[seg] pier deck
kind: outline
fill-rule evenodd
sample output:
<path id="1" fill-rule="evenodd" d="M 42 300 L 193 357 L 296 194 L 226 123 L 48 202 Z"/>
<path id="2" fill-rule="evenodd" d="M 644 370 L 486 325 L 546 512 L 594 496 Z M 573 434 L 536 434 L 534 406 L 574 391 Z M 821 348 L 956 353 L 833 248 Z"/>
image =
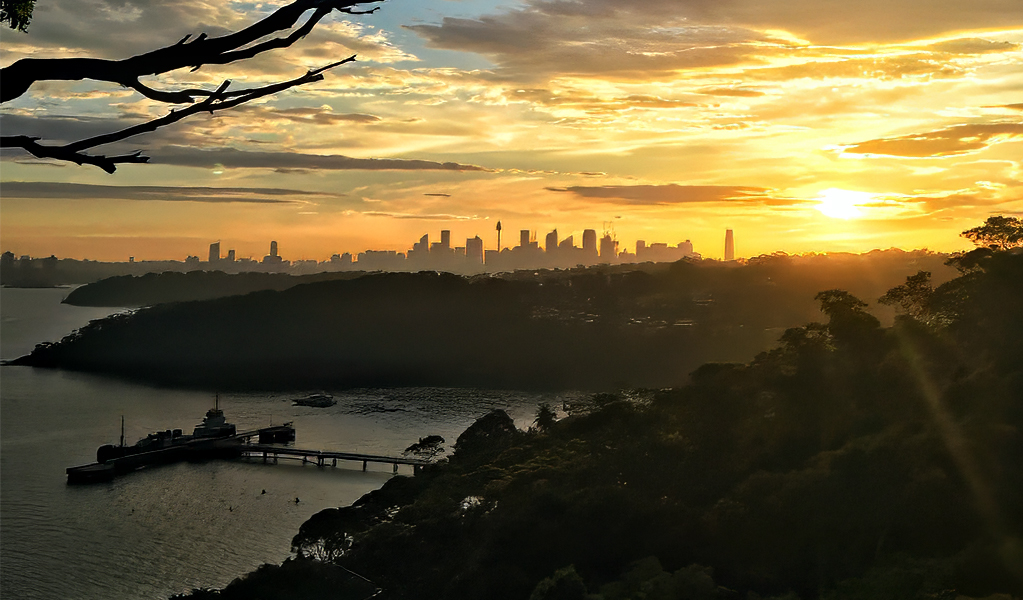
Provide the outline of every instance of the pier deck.
<path id="1" fill-rule="evenodd" d="M 367 470 L 368 463 L 373 462 L 393 465 L 393 470 L 396 474 L 399 465 L 411 465 L 416 473 L 421 468 L 430 464 L 430 461 L 419 459 L 336 451 L 302 449 L 266 444 L 246 444 L 241 447 L 242 455 L 251 457 L 262 458 L 264 462 L 271 461 L 275 462 L 282 457 L 290 458 L 307 462 L 314 462 L 319 466 L 326 466 L 327 461 L 331 461 L 331 466 L 336 467 L 339 460 L 343 461 L 362 462 L 363 471 Z"/>
<path id="2" fill-rule="evenodd" d="M 66 468 L 69 483 L 86 483 L 96 481 L 108 481 L 116 475 L 124 474 L 149 465 L 165 464 L 187 460 L 210 458 L 262 457 L 264 462 L 277 462 L 281 457 L 313 463 L 322 467 L 329 461 L 331 466 L 336 468 L 338 461 L 362 462 L 364 472 L 370 462 L 393 465 L 393 472 L 397 474 L 399 465 L 412 465 L 414 474 L 432 462 L 420 459 L 337 451 L 301 449 L 280 445 L 295 440 L 294 428 L 288 424 L 241 432 L 225 437 L 198 439 L 168 447 L 108 459 L 104 462 Z"/>

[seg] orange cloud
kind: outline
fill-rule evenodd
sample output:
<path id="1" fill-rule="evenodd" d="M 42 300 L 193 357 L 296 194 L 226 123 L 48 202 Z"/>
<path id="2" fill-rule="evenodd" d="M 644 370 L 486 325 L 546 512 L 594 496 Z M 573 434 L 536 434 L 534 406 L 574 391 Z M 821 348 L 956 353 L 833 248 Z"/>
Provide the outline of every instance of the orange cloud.
<path id="1" fill-rule="evenodd" d="M 547 187 L 548 191 L 572 193 L 579 197 L 623 205 L 664 205 L 688 203 L 723 202 L 731 201 L 768 203 L 776 200 L 769 197 L 767 188 L 738 186 L 702 185 L 688 185 L 669 184 L 663 185 L 605 186 L 573 186 L 565 188 Z"/>
<path id="2" fill-rule="evenodd" d="M 1023 123 L 991 123 L 958 125 L 935 131 L 889 138 L 871 140 L 843 147 L 843 153 L 852 154 L 881 155 L 914 158 L 930 158 L 961 155 L 979 151 L 997 143 L 1023 137 Z"/>

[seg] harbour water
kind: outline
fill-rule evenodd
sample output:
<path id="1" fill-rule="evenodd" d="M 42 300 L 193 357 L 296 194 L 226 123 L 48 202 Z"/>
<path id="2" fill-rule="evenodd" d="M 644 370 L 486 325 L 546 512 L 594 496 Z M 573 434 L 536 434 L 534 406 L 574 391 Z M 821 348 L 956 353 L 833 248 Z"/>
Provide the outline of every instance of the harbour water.
<path id="1" fill-rule="evenodd" d="M 30 599 L 58 598 L 101 599 L 162 598 L 197 587 L 220 587 L 265 562 L 280 562 L 290 555 L 290 540 L 304 521 L 323 508 L 349 504 L 391 478 L 391 465 L 371 465 L 366 473 L 355 463 L 323 468 L 287 461 L 274 465 L 238 460 L 177 464 L 145 469 L 104 484 L 67 486 L 64 468 L 94 461 L 97 446 L 117 441 L 123 414 L 128 444 L 153 431 L 171 428 L 192 429 L 212 404 L 215 391 L 156 388 L 88 374 L 5 366 L 0 368 L 0 597 Z M 221 407 L 239 431 L 293 420 L 298 436 L 295 446 L 394 455 L 422 436 L 438 433 L 451 443 L 475 419 L 493 408 L 505 408 L 522 428 L 529 424 L 540 401 L 560 405 L 563 395 L 511 391 L 434 388 L 328 390 L 339 402 L 328 408 L 294 407 L 289 399 L 312 392 L 220 394 Z M 0 290 L 0 358 L 9 359 L 27 353 L 36 343 L 57 340 L 75 328 L 114 311 L 61 305 L 67 289 L 5 289 Z M 411 474 L 411 467 L 401 467 L 401 474 Z"/>

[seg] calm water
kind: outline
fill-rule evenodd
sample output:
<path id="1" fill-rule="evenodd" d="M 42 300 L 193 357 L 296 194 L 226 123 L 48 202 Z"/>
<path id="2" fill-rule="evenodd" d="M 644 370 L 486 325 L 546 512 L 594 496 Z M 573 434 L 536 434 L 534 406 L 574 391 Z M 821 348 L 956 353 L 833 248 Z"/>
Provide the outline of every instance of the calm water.
<path id="1" fill-rule="evenodd" d="M 199 586 L 221 587 L 264 562 L 279 562 L 290 554 L 290 540 L 304 520 L 323 508 L 348 504 L 390 478 L 390 465 L 371 465 L 369 472 L 361 472 L 361 464 L 348 463 L 335 469 L 284 461 L 277 465 L 240 461 L 186 463 L 142 470 L 101 485 L 67 486 L 65 467 L 94 461 L 97 446 L 117 441 L 122 414 L 129 444 L 155 430 L 194 427 L 212 403 L 214 393 L 153 388 L 85 374 L 0 366 L 0 596 L 7 598 L 161 598 Z M 291 394 L 221 394 L 221 407 L 240 430 L 293 420 L 298 431 L 297 446 L 395 455 L 420 436 L 439 433 L 451 443 L 476 418 L 492 408 L 506 408 L 522 428 L 530 422 L 539 402 L 561 403 L 561 396 L 507 391 L 422 388 L 333 391 L 338 404 L 326 409 L 290 406 Z M 59 303 L 69 290 L 0 289 L 0 357 L 8 359 L 27 353 L 36 343 L 54 340 L 111 310 L 70 307 Z"/>

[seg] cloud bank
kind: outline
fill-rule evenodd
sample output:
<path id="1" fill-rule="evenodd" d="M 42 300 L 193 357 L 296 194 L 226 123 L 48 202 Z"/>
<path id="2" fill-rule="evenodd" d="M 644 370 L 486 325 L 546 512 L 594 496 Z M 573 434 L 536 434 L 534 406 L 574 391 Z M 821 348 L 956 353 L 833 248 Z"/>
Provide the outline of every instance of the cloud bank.
<path id="1" fill-rule="evenodd" d="M 52 182 L 29 182 L 14 181 L 3 183 L 3 196 L 7 198 L 34 199 L 116 199 L 146 201 L 162 201 L 227 203 L 288 204 L 296 201 L 280 197 L 293 196 L 297 197 L 324 196 L 324 194 L 299 190 L 274 188 L 217 187 L 161 186 L 126 186 Z"/>

